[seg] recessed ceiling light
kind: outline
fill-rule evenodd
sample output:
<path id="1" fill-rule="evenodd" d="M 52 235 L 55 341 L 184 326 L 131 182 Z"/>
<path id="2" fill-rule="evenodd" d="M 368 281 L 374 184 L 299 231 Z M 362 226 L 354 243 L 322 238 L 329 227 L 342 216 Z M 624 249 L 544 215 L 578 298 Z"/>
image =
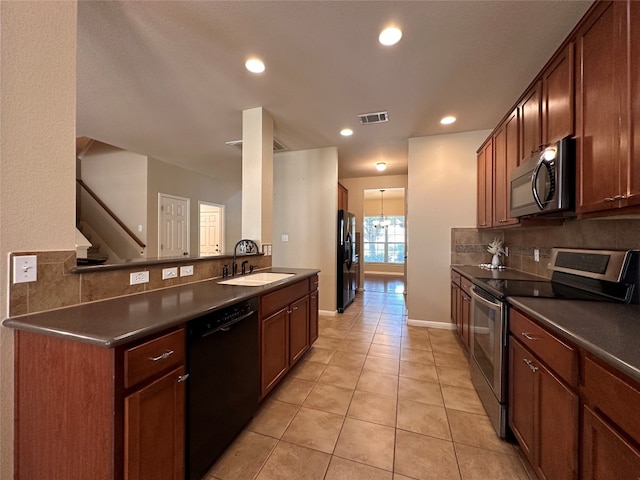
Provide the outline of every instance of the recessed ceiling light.
<path id="1" fill-rule="evenodd" d="M 384 171 L 385 170 L 387 166 L 385 162 L 380 162 L 376 163 L 376 170 L 380 171 Z"/>
<path id="2" fill-rule="evenodd" d="M 389 46 L 394 45 L 399 42 L 402 37 L 402 32 L 399 28 L 395 27 L 388 27 L 381 32 L 379 36 L 379 41 L 382 45 Z"/>
<path id="3" fill-rule="evenodd" d="M 350 136 L 353 134 L 353 130 L 348 128 L 345 128 L 341 130 L 340 133 L 342 136 Z"/>
<path id="4" fill-rule="evenodd" d="M 456 121 L 456 117 L 452 116 L 444 116 L 440 121 L 441 124 L 444 125 L 448 125 L 452 124 Z"/>
<path id="5" fill-rule="evenodd" d="M 261 60 L 254 58 L 253 58 L 246 61 L 245 66 L 247 70 L 253 73 L 261 73 L 265 71 L 265 65 Z"/>

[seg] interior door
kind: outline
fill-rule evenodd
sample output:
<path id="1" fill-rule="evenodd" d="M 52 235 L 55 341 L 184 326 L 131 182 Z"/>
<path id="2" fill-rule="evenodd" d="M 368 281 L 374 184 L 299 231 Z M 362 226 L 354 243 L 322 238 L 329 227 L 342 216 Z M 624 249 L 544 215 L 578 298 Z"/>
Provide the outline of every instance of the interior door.
<path id="1" fill-rule="evenodd" d="M 189 199 L 159 193 L 159 257 L 185 256 L 189 255 Z"/>
<path id="2" fill-rule="evenodd" d="M 223 207 L 216 205 L 200 202 L 199 207 L 199 225 L 200 239 L 199 243 L 200 247 L 199 255 L 203 256 L 219 254 L 223 251 L 222 238 L 222 225 Z"/>

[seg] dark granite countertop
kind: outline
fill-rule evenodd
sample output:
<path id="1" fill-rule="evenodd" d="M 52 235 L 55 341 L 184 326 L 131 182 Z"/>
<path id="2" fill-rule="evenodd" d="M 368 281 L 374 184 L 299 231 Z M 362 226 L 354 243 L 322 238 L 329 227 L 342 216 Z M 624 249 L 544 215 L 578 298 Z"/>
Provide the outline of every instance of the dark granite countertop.
<path id="1" fill-rule="evenodd" d="M 317 274 L 320 270 L 312 269 L 272 268 L 260 271 L 283 273 L 294 273 L 295 276 L 263 286 L 258 287 L 219 285 L 220 278 L 106 300 L 78 305 L 49 311 L 9 318 L 3 321 L 4 326 L 16 329 L 60 337 L 108 348 L 112 348 L 162 331 L 190 320 L 249 298 L 257 296 L 279 288 L 288 283 L 292 283 Z"/>
<path id="2" fill-rule="evenodd" d="M 603 302 L 517 297 L 509 297 L 508 303 L 529 315 L 572 343 L 585 349 L 640 383 L 640 305 L 632 305 Z"/>
<path id="3" fill-rule="evenodd" d="M 549 279 L 508 268 L 503 270 L 482 268 L 478 266 L 458 265 L 451 265 L 451 269 L 459 273 L 472 281 L 476 279 L 492 279 L 492 278 L 500 280 L 524 280 L 547 281 Z"/>

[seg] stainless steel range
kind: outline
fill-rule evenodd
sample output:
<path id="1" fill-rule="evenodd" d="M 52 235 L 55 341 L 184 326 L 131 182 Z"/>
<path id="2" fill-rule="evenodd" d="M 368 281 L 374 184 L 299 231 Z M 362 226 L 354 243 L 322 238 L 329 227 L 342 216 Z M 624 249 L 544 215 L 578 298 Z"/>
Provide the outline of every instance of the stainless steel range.
<path id="1" fill-rule="evenodd" d="M 508 297 L 535 297 L 628 303 L 640 304 L 640 250 L 621 251 L 554 248 L 548 267 L 553 271 L 551 280 L 529 279 L 504 272 L 489 272 L 473 279 L 471 314 L 471 377 L 482 402 L 499 436 L 505 438 L 507 434 L 508 318 Z"/>

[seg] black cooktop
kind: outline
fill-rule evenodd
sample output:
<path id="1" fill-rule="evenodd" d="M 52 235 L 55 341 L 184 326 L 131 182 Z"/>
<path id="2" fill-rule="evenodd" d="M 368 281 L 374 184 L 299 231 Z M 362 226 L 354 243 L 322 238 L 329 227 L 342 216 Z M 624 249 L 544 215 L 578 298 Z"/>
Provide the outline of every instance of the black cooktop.
<path id="1" fill-rule="evenodd" d="M 487 290 L 495 296 L 502 299 L 506 297 L 534 297 L 563 299 L 584 300 L 607 301 L 625 301 L 625 298 L 621 298 L 618 291 L 613 292 L 602 291 L 602 289 L 598 292 L 592 292 L 551 281 L 512 280 L 496 279 L 486 279 L 478 278 L 475 283 Z"/>

